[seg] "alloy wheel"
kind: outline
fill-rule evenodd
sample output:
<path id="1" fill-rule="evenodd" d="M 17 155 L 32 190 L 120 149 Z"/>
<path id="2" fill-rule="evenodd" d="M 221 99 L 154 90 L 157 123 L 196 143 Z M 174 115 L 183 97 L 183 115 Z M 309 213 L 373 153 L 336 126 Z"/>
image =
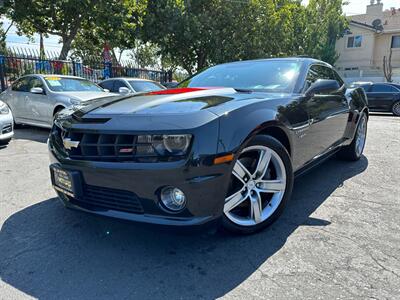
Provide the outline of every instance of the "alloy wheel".
<path id="1" fill-rule="evenodd" d="M 365 145 L 367 129 L 367 120 L 365 116 L 366 115 L 363 115 L 360 121 L 359 125 L 357 129 L 357 133 L 356 142 L 355 148 L 357 156 L 361 156 L 362 153 Z"/>
<path id="2" fill-rule="evenodd" d="M 265 146 L 251 146 L 244 149 L 237 160 L 232 171 L 230 191 L 225 199 L 224 212 L 227 218 L 237 225 L 246 226 L 253 226 L 261 223 L 268 219 L 276 210 L 280 204 L 285 193 L 286 187 L 286 170 L 283 162 L 280 156 L 273 150 Z"/>
<path id="3" fill-rule="evenodd" d="M 400 101 L 398 102 L 397 102 L 393 105 L 392 110 L 393 114 L 397 116 L 400 116 Z"/>

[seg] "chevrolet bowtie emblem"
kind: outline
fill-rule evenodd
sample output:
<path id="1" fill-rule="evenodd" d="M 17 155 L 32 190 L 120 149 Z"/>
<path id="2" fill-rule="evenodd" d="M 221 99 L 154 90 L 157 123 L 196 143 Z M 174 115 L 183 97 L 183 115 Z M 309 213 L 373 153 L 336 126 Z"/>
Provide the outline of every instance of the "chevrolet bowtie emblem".
<path id="1" fill-rule="evenodd" d="M 65 149 L 70 150 L 73 148 L 77 148 L 78 147 L 80 142 L 78 141 L 73 141 L 69 138 L 64 138 L 63 140 L 63 144 L 65 148 Z"/>

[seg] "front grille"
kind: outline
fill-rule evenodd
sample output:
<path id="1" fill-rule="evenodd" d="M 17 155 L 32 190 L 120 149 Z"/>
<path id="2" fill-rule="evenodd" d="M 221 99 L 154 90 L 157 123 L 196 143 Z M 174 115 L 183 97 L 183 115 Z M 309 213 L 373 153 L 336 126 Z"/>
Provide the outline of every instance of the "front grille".
<path id="1" fill-rule="evenodd" d="M 126 191 L 95 186 L 85 185 L 83 196 L 78 199 L 74 198 L 70 198 L 70 202 L 79 206 L 92 210 L 106 210 L 110 209 L 113 210 L 139 214 L 143 213 L 143 208 L 141 204 L 138 196 L 132 192 Z"/>
<path id="2" fill-rule="evenodd" d="M 183 158 L 181 156 L 166 156 L 158 154 L 153 145 L 145 140 L 138 141 L 138 136 L 129 134 L 113 134 L 63 130 L 57 126 L 54 126 L 52 131 L 53 141 L 66 153 L 68 157 L 74 160 L 94 161 L 113 162 L 146 162 L 175 161 Z M 71 147 L 67 150 L 64 143 L 66 139 L 73 142 L 79 142 L 76 147 Z"/>
<path id="3" fill-rule="evenodd" d="M 12 132 L 12 124 L 8 124 L 4 126 L 3 127 L 2 132 L 0 133 L 5 134 Z"/>

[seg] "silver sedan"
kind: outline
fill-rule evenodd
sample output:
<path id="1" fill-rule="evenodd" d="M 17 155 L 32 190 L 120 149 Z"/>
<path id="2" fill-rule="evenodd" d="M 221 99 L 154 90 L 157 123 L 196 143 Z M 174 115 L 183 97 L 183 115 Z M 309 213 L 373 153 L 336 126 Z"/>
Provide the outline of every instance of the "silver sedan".
<path id="1" fill-rule="evenodd" d="M 125 94 L 141 92 L 158 91 L 166 88 L 158 82 L 146 79 L 127 77 L 120 77 L 118 78 L 113 78 L 107 79 L 99 83 L 101 87 L 110 91 L 114 93 Z"/>
<path id="2" fill-rule="evenodd" d="M 11 139 L 13 135 L 13 117 L 11 112 L 7 105 L 4 102 L 0 101 L 0 145 L 4 145 L 8 144 Z"/>
<path id="3" fill-rule="evenodd" d="M 98 98 L 116 96 L 117 94 L 110 93 L 92 82 L 82 78 L 73 76 L 51 75 L 42 75 L 36 74 L 34 75 L 27 75 L 22 77 L 17 80 L 6 90 L 0 96 L 0 100 L 4 101 L 9 107 L 13 114 L 15 124 L 26 124 L 40 127 L 51 128 L 54 115 L 61 110 L 65 108 L 81 104 L 85 101 Z"/>

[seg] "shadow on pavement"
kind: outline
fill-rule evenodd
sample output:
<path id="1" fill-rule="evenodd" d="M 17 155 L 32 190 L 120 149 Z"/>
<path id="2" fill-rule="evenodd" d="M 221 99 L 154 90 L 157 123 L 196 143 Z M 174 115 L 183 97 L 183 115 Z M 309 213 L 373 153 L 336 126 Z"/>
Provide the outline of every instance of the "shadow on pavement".
<path id="1" fill-rule="evenodd" d="M 46 143 L 49 135 L 50 130 L 48 129 L 41 128 L 28 126 L 29 125 L 24 125 L 14 130 L 14 135 L 13 139 L 16 140 L 29 140 L 38 142 L 42 143 Z"/>
<path id="2" fill-rule="evenodd" d="M 365 156 L 360 161 L 353 163 L 331 160 L 300 178 L 296 182 L 293 196 L 281 218 L 265 231 L 251 236 L 234 236 L 219 232 L 205 232 L 189 234 L 180 234 L 138 224 L 103 218 L 64 209 L 57 199 L 49 199 L 24 209 L 9 217 L 3 225 L 0 232 L 0 274 L 1 280 L 21 291 L 36 298 L 88 299 L 97 298 L 135 298 L 139 299 L 214 298 L 222 296 L 242 283 L 283 246 L 290 235 L 300 226 L 328 226 L 331 222 L 309 217 L 344 181 L 364 171 L 369 163 Z"/>

